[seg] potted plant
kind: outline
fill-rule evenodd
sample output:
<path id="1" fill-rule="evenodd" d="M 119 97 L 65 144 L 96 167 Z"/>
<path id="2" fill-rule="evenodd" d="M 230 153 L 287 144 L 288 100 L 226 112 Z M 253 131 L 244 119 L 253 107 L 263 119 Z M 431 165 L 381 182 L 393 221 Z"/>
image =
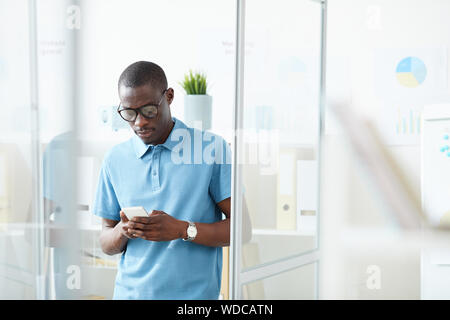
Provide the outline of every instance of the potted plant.
<path id="1" fill-rule="evenodd" d="M 185 75 L 184 80 L 179 84 L 182 86 L 186 93 L 184 100 L 184 107 L 185 121 L 188 126 L 200 129 L 207 130 L 211 128 L 212 102 L 212 96 L 207 94 L 207 86 L 208 86 L 205 74 L 198 72 L 193 72 L 190 70 L 188 74 Z"/>

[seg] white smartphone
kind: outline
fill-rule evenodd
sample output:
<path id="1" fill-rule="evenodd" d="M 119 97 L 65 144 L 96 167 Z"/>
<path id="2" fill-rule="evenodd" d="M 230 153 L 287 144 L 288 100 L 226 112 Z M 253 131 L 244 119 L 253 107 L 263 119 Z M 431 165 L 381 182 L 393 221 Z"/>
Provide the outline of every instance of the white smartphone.
<path id="1" fill-rule="evenodd" d="M 134 217 L 148 217 L 148 214 L 146 210 L 142 206 L 138 206 L 136 207 L 130 207 L 122 208 L 122 210 L 125 214 L 127 216 L 128 220 L 130 220 Z"/>

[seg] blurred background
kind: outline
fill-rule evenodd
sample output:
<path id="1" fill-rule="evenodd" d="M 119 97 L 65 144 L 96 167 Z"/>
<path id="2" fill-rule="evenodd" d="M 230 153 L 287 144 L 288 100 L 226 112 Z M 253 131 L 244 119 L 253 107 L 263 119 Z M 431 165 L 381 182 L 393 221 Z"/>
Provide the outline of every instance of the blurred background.
<path id="1" fill-rule="evenodd" d="M 114 145 L 130 138 L 134 134 L 116 112 L 118 104 L 117 81 L 122 71 L 134 61 L 147 60 L 161 65 L 176 96 L 170 108 L 173 116 L 183 121 L 200 120 L 211 124 L 203 128 L 225 137 L 240 161 L 234 163 L 232 247 L 223 249 L 225 255 L 220 299 L 450 299 L 450 241 L 444 227 L 450 215 L 450 91 L 449 86 L 450 2 L 446 0 L 237 0 L 150 0 L 0 0 L 0 249 L 0 299 L 111 299 L 119 256 L 105 256 L 98 242 L 102 222 L 90 212 L 103 155 Z M 180 83 L 191 69 L 205 73 L 208 83 L 207 94 L 212 97 L 211 113 L 193 114 L 186 106 L 187 95 Z M 237 46 L 237 35 L 243 37 L 242 46 Z"/>

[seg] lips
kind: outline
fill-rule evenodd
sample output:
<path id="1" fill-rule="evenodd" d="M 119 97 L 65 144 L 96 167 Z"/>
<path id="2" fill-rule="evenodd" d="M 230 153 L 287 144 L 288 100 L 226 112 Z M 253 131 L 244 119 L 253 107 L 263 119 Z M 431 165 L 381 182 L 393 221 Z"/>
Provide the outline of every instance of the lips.
<path id="1" fill-rule="evenodd" d="M 154 128 L 150 128 L 150 129 L 141 130 L 137 130 L 135 131 L 138 136 L 142 137 L 146 138 L 144 137 L 149 137 L 155 130 Z"/>

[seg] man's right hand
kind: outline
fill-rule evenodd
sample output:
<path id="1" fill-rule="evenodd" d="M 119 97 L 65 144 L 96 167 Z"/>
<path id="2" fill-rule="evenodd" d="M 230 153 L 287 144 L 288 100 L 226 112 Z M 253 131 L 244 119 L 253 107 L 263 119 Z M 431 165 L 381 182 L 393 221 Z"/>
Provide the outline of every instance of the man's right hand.
<path id="1" fill-rule="evenodd" d="M 128 232 L 128 224 L 129 222 L 125 214 L 121 210 L 120 215 L 120 221 L 103 218 L 102 221 L 102 231 L 100 235 L 99 239 L 103 252 L 109 255 L 119 254 L 119 253 L 123 252 L 126 247 L 128 240 L 136 237 L 132 235 Z"/>
<path id="2" fill-rule="evenodd" d="M 122 211 L 120 211 L 120 218 L 121 220 L 118 227 L 120 234 L 124 236 L 129 239 L 133 239 L 137 237 L 135 236 L 128 232 L 129 229 L 128 226 L 129 221 L 124 212 Z"/>

